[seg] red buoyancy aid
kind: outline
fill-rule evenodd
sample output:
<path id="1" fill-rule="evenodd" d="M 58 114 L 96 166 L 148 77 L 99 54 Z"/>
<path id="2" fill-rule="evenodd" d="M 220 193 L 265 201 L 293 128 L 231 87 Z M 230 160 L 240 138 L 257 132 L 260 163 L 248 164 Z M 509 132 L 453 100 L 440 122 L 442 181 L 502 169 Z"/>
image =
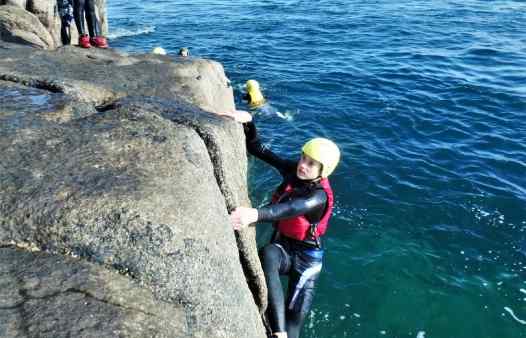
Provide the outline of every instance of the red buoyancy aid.
<path id="1" fill-rule="evenodd" d="M 277 224 L 277 228 L 280 233 L 288 237 L 302 241 L 305 240 L 310 231 L 311 224 L 303 214 L 295 217 L 278 221 Z M 327 178 L 322 178 L 319 183 L 327 195 L 327 206 L 324 214 L 316 226 L 315 237 L 318 238 L 324 234 L 328 226 L 328 222 L 332 214 L 334 199 L 332 189 Z M 272 203 L 278 203 L 286 194 L 290 194 L 293 189 L 290 183 L 288 183 L 283 191 L 275 193 L 272 199 Z"/>

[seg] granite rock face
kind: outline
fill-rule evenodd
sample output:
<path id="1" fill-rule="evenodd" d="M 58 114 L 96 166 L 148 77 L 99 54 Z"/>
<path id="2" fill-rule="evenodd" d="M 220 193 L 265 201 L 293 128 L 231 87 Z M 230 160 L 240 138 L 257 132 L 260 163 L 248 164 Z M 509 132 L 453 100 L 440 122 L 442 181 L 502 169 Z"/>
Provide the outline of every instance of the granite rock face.
<path id="1" fill-rule="evenodd" d="M 0 6 L 0 40 L 28 45 L 34 47 L 45 49 L 51 49 L 55 48 L 55 43 L 51 35 L 35 15 L 27 11 L 20 7 L 12 5 Z"/>
<path id="2" fill-rule="evenodd" d="M 173 59 L 149 55 L 127 55 L 109 50 L 83 50 L 70 46 L 53 52 L 7 44 L 0 48 L 0 98 L 5 102 L 0 109 L 0 242 L 28 242 L 55 255 L 73 255 L 128 276 L 138 285 L 151 291 L 156 300 L 182 309 L 185 321 L 173 324 L 183 328 L 187 337 L 264 337 L 259 311 L 265 307 L 266 290 L 256 250 L 254 229 L 248 229 L 234 236 L 227 211 L 238 205 L 250 206 L 246 185 L 246 156 L 241 125 L 213 113 L 234 109 L 232 90 L 220 64 L 212 61 L 195 59 Z"/>
<path id="3" fill-rule="evenodd" d="M 24 9 L 26 8 L 27 4 L 27 0 L 2 0 L 4 1 L 0 1 L 0 5 L 12 5 L 20 7 Z"/>
<path id="4" fill-rule="evenodd" d="M 104 104 L 128 95 L 138 95 L 165 98 L 179 98 L 210 112 L 230 111 L 235 109 L 232 89 L 221 64 L 211 60 L 171 58 L 154 55 L 128 55 L 112 50 L 91 49 L 87 50 L 68 45 L 55 51 L 36 50 L 7 44 L 0 51 L 0 79 L 33 87 L 66 94 L 78 101 L 91 103 L 96 106 Z"/>
<path id="5" fill-rule="evenodd" d="M 33 253 L 9 247 L 0 248 L 0 336 L 4 338 L 20 338 L 113 337 L 188 337 L 188 331 L 184 312 L 181 306 L 159 301 L 154 298 L 151 292 L 138 286 L 128 278 L 91 263 L 66 257 L 38 252 Z"/>

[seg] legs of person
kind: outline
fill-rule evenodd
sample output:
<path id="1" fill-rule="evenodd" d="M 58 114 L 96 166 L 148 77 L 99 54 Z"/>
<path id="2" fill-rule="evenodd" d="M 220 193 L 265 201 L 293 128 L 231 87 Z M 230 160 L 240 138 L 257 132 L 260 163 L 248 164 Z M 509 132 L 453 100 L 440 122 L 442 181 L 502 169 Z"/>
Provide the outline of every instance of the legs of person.
<path id="1" fill-rule="evenodd" d="M 300 333 L 303 326 L 304 321 L 310 310 L 314 296 L 314 292 L 315 284 L 318 278 L 322 268 L 323 251 L 310 249 L 297 248 L 292 251 L 294 252 L 292 261 L 293 265 L 290 270 L 286 308 L 286 317 L 288 338 L 299 338 Z"/>
<path id="2" fill-rule="evenodd" d="M 96 13 L 95 0 L 86 0 L 85 6 L 86 18 L 88 25 L 88 29 L 91 37 L 89 41 L 91 45 L 100 48 L 109 48 L 107 41 L 105 37 L 101 35 L 101 28 L 98 21 Z"/>
<path id="3" fill-rule="evenodd" d="M 73 0 L 73 5 L 74 17 L 78 32 L 80 36 L 85 35 L 86 35 L 86 32 L 84 24 L 84 16 L 85 0 Z"/>
<path id="4" fill-rule="evenodd" d="M 267 313 L 271 328 L 273 332 L 277 332 L 284 333 L 286 330 L 286 322 L 284 296 L 280 278 L 280 273 L 285 273 L 287 269 L 288 261 L 290 258 L 282 248 L 275 244 L 269 244 L 260 251 L 260 255 L 268 289 L 268 299 L 269 303 Z"/>
<path id="5" fill-rule="evenodd" d="M 66 19 L 62 19 L 61 22 L 61 40 L 63 45 L 69 45 L 71 42 L 70 27 L 69 23 Z"/>
<path id="6" fill-rule="evenodd" d="M 315 280 L 311 279 L 306 282 L 302 288 L 291 309 L 290 306 L 290 301 L 295 291 L 295 286 L 299 278 L 299 275 L 295 280 L 291 277 L 289 284 L 289 288 L 287 306 L 286 314 L 287 330 L 287 338 L 299 338 L 304 322 L 311 308 L 314 295 Z"/>
<path id="7" fill-rule="evenodd" d="M 99 27 L 95 10 L 95 7 L 94 0 L 85 0 L 85 5 L 84 9 L 86 14 L 86 19 L 88 27 L 88 29 L 90 37 L 93 37 L 100 36 L 100 31 Z"/>

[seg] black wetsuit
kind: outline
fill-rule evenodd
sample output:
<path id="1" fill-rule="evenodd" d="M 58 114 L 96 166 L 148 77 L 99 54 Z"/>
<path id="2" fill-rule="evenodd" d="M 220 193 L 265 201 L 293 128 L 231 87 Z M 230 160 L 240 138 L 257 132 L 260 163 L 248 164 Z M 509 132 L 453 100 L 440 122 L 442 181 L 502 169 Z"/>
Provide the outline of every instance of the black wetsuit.
<path id="1" fill-rule="evenodd" d="M 79 35 L 87 35 L 86 30 L 84 24 L 84 13 L 88 27 L 89 35 L 91 37 L 100 36 L 100 30 L 98 26 L 97 18 L 95 8 L 94 0 L 73 0 L 74 16 Z"/>
<path id="2" fill-rule="evenodd" d="M 287 237 L 276 231 L 271 242 L 260 250 L 260 257 L 265 274 L 268 290 L 269 305 L 267 313 L 271 328 L 273 332 L 287 332 L 289 338 L 295 338 L 299 337 L 300 332 L 313 300 L 315 283 L 321 270 L 323 254 L 320 242 L 312 238 L 301 241 Z M 265 222 L 274 222 L 303 214 L 311 223 L 317 223 L 322 218 L 327 206 L 327 196 L 324 190 L 315 182 L 298 180 L 296 173 L 297 161 L 283 160 L 259 142 L 253 122 L 244 124 L 248 152 L 276 168 L 282 175 L 283 181 L 277 191 L 282 191 L 287 184 L 291 184 L 293 191 L 277 202 L 258 209 L 258 221 Z M 286 303 L 279 275 L 289 275 L 287 298 Z"/>

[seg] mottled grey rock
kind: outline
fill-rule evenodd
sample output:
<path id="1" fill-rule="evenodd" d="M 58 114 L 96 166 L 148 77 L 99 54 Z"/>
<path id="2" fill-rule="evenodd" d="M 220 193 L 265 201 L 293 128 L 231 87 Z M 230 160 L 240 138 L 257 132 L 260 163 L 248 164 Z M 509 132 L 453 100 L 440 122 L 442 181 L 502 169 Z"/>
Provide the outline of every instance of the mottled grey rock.
<path id="1" fill-rule="evenodd" d="M 55 44 L 50 34 L 37 17 L 20 7 L 11 5 L 0 6 L 0 40 L 10 42 L 24 44 L 44 49 L 51 49 L 55 48 Z"/>
<path id="2" fill-rule="evenodd" d="M 211 61 L 195 59 L 171 61 L 170 57 L 161 57 L 154 55 L 124 55 L 114 51 L 95 50 L 87 51 L 70 46 L 59 49 L 55 52 L 40 51 L 8 44 L 4 49 L 0 48 L 0 79 L 48 91 L 47 95 L 64 96 L 67 103 L 62 106 L 54 106 L 53 111 L 33 114 L 27 119 L 28 113 L 22 108 L 15 114 L 11 112 L 9 119 L 17 123 L 38 123 L 59 117 L 63 120 L 80 117 L 95 113 L 93 106 L 110 102 L 130 94 L 154 96 L 160 98 L 177 98 L 211 111 L 228 111 L 234 109 L 232 90 L 220 64 Z M 231 135 L 220 129 L 210 132 L 208 127 L 194 119 L 191 126 L 204 135 L 204 140 L 215 140 L 206 144 L 212 149 L 211 156 L 216 164 L 214 167 L 229 209 L 239 205 L 250 206 L 246 189 L 246 164 L 243 146 L 243 136 L 238 126 L 236 135 Z M 249 228 L 238 233 L 238 246 L 241 251 L 241 261 L 261 312 L 266 308 L 266 290 L 262 271 L 256 251 L 254 228 Z M 32 134 L 32 130 L 26 127 L 13 130 L 22 138 Z M 243 157 L 239 159 L 233 150 L 242 150 Z M 4 118 L 5 126 L 14 125 Z M 25 97 L 16 102 L 30 101 Z M 153 109 L 164 109 L 157 106 Z"/>
<path id="3" fill-rule="evenodd" d="M 263 331 L 258 312 L 244 277 L 224 198 L 217 180 L 206 143 L 207 134 L 213 143 L 214 136 L 193 128 L 189 115 L 211 130 L 224 130 L 225 135 L 242 133 L 241 128 L 232 122 L 197 109 L 189 110 L 190 106 L 171 101 L 171 111 L 167 107 L 160 113 L 142 104 L 121 105 L 94 115 L 53 126 L 46 126 L 32 131 L 31 138 L 0 138 L 1 157 L 0 164 L 0 241 L 27 241 L 35 243 L 45 250 L 72 253 L 127 273 L 154 292 L 157 298 L 170 303 L 183 305 L 186 313 L 190 335 L 196 337 L 263 337 Z M 238 163 L 247 162 L 242 148 L 238 153 Z"/>
<path id="4" fill-rule="evenodd" d="M 248 197 L 247 185 L 246 154 L 239 149 L 239 143 L 244 137 L 240 128 L 223 128 L 209 122 L 207 117 L 196 108 L 178 101 L 176 109 L 173 102 L 157 98 L 147 97 L 127 97 L 114 102 L 104 109 L 115 108 L 123 106 L 132 107 L 136 109 L 144 109 L 157 112 L 167 119 L 193 128 L 203 139 L 207 147 L 214 169 L 216 180 L 225 199 L 228 210 L 232 210 L 238 206 L 250 207 L 251 203 Z M 255 243 L 255 229 L 250 227 L 236 233 L 237 243 L 244 272 L 259 309 L 262 314 L 267 306 L 267 290 Z"/>
<path id="5" fill-rule="evenodd" d="M 129 278 L 84 261 L 38 252 L 31 253 L 10 247 L 2 247 L 0 251 L 0 336 L 4 338 L 23 338 L 110 337 L 188 337 L 188 330 L 184 311 L 181 306 L 156 300 L 150 291 L 139 287 Z"/>
<path id="6" fill-rule="evenodd" d="M 61 22 L 60 17 L 58 14 L 57 0 L 27 0 L 26 3 L 27 3 L 25 8 L 36 16 L 50 34 L 53 40 L 56 47 L 62 45 L 61 40 L 60 32 L 61 28 Z"/>
<path id="7" fill-rule="evenodd" d="M 259 337 L 263 335 L 258 312 L 244 278 L 244 273 L 260 311 L 266 307 L 266 288 L 255 245 L 255 228 L 249 228 L 234 236 L 226 211 L 238 205 L 250 206 L 246 186 L 247 162 L 241 125 L 208 112 L 234 110 L 232 90 L 220 64 L 212 61 L 195 59 L 182 60 L 152 55 L 129 55 L 110 50 L 85 50 L 69 46 L 50 52 L 9 44 L 0 45 L 0 98 L 6 103 L 0 109 L 0 240 L 30 241 L 51 252 L 77 255 L 128 274 L 154 292 L 155 297 L 166 302 L 184 305 L 190 337 Z"/>
<path id="8" fill-rule="evenodd" d="M 43 89 L 33 88 L 10 82 L 0 80 L 0 110 L 0 135 L 14 134 L 18 133 L 22 137 L 28 132 L 44 125 L 51 125 L 66 122 L 78 118 L 95 114 L 97 111 L 92 105 L 75 101 L 68 96 L 62 93 L 54 93 Z"/>
<path id="9" fill-rule="evenodd" d="M 160 97 L 169 99 L 177 97 L 208 111 L 216 112 L 223 111 L 231 111 L 235 109 L 232 89 L 221 65 L 214 61 L 199 59 L 182 60 L 178 58 L 173 61 L 169 59 L 161 59 L 153 55 L 136 57 L 124 55 L 114 50 L 91 49 L 87 50 L 67 45 L 56 52 L 14 48 L 0 49 L 0 79 L 67 94 L 82 102 L 90 102 L 97 106 L 128 95 L 139 95 Z"/>
<path id="10" fill-rule="evenodd" d="M 5 1 L 0 1 L 0 5 L 12 5 L 17 6 L 21 8 L 25 9 L 27 5 L 27 0 L 3 0 Z"/>

